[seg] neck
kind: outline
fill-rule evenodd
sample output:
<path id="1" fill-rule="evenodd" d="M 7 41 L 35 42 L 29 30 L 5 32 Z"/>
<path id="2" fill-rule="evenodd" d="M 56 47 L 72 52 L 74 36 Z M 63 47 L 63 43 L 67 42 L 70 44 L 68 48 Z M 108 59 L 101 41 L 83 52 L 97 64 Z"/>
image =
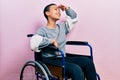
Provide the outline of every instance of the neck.
<path id="1" fill-rule="evenodd" d="M 56 28 L 56 21 L 54 20 L 48 20 L 47 25 L 47 27 L 52 28 Z"/>

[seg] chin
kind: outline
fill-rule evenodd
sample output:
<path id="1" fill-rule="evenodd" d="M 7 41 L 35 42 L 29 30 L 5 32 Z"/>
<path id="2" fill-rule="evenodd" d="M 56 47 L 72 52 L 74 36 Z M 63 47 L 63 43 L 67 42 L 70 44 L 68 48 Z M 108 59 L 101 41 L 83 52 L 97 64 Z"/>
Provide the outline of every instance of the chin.
<path id="1" fill-rule="evenodd" d="M 59 20 L 60 18 L 61 17 L 56 18 Z"/>
<path id="2" fill-rule="evenodd" d="M 56 22 L 58 20 L 60 20 L 60 18 L 56 18 Z"/>
<path id="3" fill-rule="evenodd" d="M 57 16 L 57 17 L 52 18 L 56 21 L 61 19 L 60 18 L 60 17 Z"/>

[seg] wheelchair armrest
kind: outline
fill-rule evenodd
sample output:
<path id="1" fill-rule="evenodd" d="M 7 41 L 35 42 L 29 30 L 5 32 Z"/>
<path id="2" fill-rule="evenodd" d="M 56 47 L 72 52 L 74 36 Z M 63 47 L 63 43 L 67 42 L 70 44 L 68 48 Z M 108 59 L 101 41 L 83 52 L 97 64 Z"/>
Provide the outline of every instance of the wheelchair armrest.
<path id="1" fill-rule="evenodd" d="M 90 54 L 92 61 L 93 59 L 93 52 L 92 47 L 88 42 L 84 41 L 67 41 L 66 45 L 73 45 L 84 46 L 88 46 L 90 50 Z M 69 56 L 70 56 L 70 55 L 69 54 Z"/>
<path id="2" fill-rule="evenodd" d="M 67 41 L 66 45 L 88 45 L 88 42 L 84 41 Z"/>
<path id="3" fill-rule="evenodd" d="M 35 34 L 27 34 L 27 37 L 31 37 Z"/>
<path id="4" fill-rule="evenodd" d="M 77 57 L 81 56 L 91 58 L 91 56 L 89 55 L 82 55 L 78 54 L 66 53 L 66 56 L 69 57 Z"/>
<path id="5" fill-rule="evenodd" d="M 49 50 L 52 51 L 50 50 L 55 51 L 59 51 L 59 48 L 58 48 L 53 45 L 48 45 L 48 46 L 43 48 L 39 48 L 39 49 L 44 50 Z"/>
<path id="6" fill-rule="evenodd" d="M 56 46 L 51 46 L 50 49 L 57 51 L 59 51 L 59 48 L 55 47 Z"/>
<path id="7" fill-rule="evenodd" d="M 48 45 L 48 46 L 43 48 L 55 51 L 59 51 L 60 50 L 56 47 L 52 45 Z M 33 34 L 27 34 L 27 37 L 31 37 L 35 35 Z M 39 49 L 41 49 L 40 47 Z M 50 47 L 49 48 L 49 46 L 50 46 Z"/>

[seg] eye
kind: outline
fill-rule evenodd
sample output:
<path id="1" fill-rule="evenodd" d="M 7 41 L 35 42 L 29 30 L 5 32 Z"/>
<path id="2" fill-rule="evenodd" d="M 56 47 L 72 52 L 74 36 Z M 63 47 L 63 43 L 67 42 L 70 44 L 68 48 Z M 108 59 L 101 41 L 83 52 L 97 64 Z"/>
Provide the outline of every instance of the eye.
<path id="1" fill-rule="evenodd" d="M 57 10 L 57 8 L 54 9 Z"/>

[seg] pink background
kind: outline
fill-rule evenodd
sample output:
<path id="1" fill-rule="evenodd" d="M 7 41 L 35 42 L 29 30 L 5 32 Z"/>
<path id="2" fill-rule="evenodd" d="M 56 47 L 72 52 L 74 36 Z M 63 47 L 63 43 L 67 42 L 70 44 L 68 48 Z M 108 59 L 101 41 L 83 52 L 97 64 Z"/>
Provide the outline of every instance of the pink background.
<path id="1" fill-rule="evenodd" d="M 120 53 L 120 46 L 119 48 L 120 42 L 120 0 L 0 0 L 0 80 L 19 80 L 19 74 L 22 67 L 25 62 L 29 60 L 33 60 L 33 52 L 30 50 L 29 45 L 29 39 L 25 36 L 29 33 L 33 33 L 40 27 L 38 26 L 42 26 L 46 24 L 46 21 L 42 13 L 44 6 L 52 2 L 58 4 L 62 3 L 71 7 L 78 13 L 78 18 L 79 22 L 76 25 L 74 29 L 70 34 L 68 37 L 68 40 L 74 40 L 89 41 L 89 43 L 93 46 L 94 52 L 94 59 L 97 72 L 100 74 L 102 80 L 120 80 L 120 57 L 119 59 Z M 64 18 L 64 15 L 61 17 Z"/>

